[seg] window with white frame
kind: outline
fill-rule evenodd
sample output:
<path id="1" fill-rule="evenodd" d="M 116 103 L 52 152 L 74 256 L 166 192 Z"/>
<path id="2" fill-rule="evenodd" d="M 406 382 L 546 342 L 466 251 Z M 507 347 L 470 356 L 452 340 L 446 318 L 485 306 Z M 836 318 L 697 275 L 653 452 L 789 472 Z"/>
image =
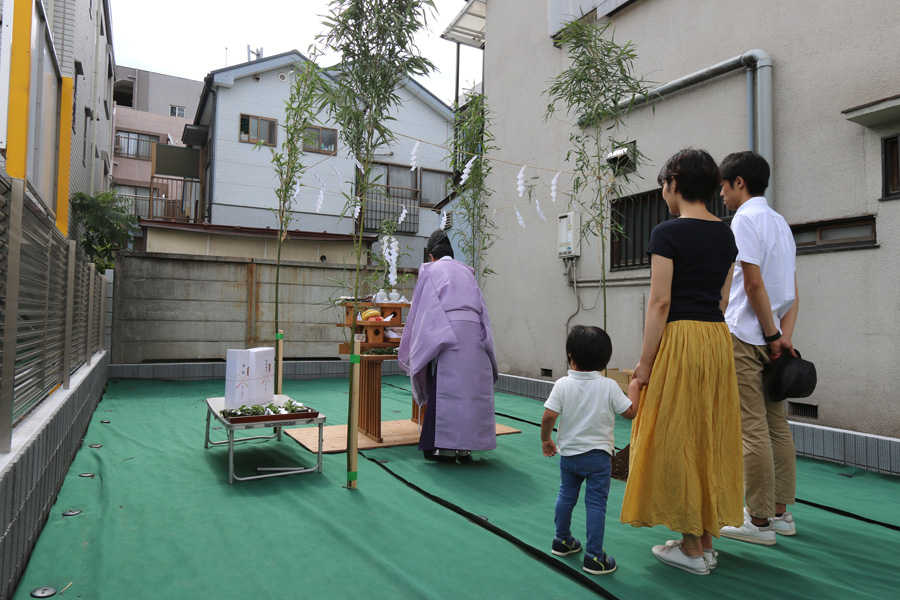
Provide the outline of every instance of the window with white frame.
<path id="1" fill-rule="evenodd" d="M 260 142 L 271 147 L 277 145 L 277 120 L 250 115 L 240 114 L 240 129 L 239 138 L 241 142 L 255 143 Z"/>
<path id="2" fill-rule="evenodd" d="M 151 145 L 159 142 L 159 136 L 135 132 L 118 130 L 116 134 L 115 154 L 122 157 L 148 159 L 151 157 Z"/>
<path id="3" fill-rule="evenodd" d="M 184 118 L 185 114 L 185 107 L 182 106 L 170 105 L 170 116 L 175 117 Z"/>

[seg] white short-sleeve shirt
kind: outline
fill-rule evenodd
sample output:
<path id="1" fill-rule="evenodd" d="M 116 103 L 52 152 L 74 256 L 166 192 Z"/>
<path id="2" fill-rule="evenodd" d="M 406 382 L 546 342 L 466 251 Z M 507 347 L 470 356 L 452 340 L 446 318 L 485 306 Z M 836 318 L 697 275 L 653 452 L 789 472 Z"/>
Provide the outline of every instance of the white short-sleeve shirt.
<path id="1" fill-rule="evenodd" d="M 596 449 L 602 449 L 612 455 L 614 451 L 614 433 L 615 415 L 627 411 L 631 406 L 631 402 L 616 382 L 603 376 L 597 371 L 588 372 L 569 370 L 568 375 L 559 379 L 555 384 L 543 407 L 561 414 L 557 426 L 557 446 L 561 455 L 570 456 L 581 454 Z"/>
<path id="2" fill-rule="evenodd" d="M 738 249 L 728 306 L 725 313 L 725 320 L 732 334 L 746 343 L 756 345 L 765 345 L 764 333 L 744 288 L 744 278 L 740 262 L 745 262 L 759 266 L 769 299 L 776 326 L 790 308 L 795 298 L 796 247 L 792 233 L 784 218 L 771 208 L 763 197 L 753 197 L 739 207 L 730 223 Z"/>

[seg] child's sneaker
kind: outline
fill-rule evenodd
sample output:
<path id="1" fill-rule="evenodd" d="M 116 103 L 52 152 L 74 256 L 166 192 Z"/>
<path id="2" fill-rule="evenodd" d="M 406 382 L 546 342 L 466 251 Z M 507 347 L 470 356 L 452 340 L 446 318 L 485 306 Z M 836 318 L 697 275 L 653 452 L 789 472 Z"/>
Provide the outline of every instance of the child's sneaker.
<path id="1" fill-rule="evenodd" d="M 565 540 L 558 537 L 554 537 L 551 550 L 554 555 L 561 556 L 566 556 L 575 553 L 580 552 L 582 548 L 581 543 L 574 537 L 569 540 Z"/>
<path id="2" fill-rule="evenodd" d="M 657 545 L 652 548 L 652 552 L 657 559 L 664 563 L 696 575 L 709 575 L 710 569 L 707 562 L 705 556 L 691 556 L 687 555 L 683 552 L 681 540 L 670 540 L 664 545 Z"/>
<path id="3" fill-rule="evenodd" d="M 771 523 L 774 528 L 776 534 L 788 536 L 792 536 L 796 535 L 796 530 L 793 518 L 791 512 L 784 512 L 781 517 L 776 516 L 772 519 Z"/>
<path id="4" fill-rule="evenodd" d="M 596 575 L 608 574 L 616 570 L 617 566 L 614 558 L 603 552 L 602 556 L 594 556 L 586 553 L 584 559 L 583 566 L 583 570 L 588 573 Z"/>

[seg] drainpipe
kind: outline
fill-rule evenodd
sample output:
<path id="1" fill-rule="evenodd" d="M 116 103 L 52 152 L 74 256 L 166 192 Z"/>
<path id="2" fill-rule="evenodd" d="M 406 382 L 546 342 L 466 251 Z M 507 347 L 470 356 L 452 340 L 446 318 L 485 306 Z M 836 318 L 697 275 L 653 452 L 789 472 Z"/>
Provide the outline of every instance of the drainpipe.
<path id="1" fill-rule="evenodd" d="M 757 130 L 758 153 L 768 161 L 771 172 L 766 197 L 770 206 L 774 206 L 774 145 L 772 61 L 768 53 L 761 50 L 755 49 L 743 54 L 743 63 L 749 67 L 755 63 L 757 92 L 756 96 Z M 748 114 L 752 114 L 752 107 L 748 106 Z"/>
<path id="2" fill-rule="evenodd" d="M 647 104 L 651 101 L 679 91 L 742 67 L 746 67 L 748 71 L 747 111 L 748 119 L 748 149 L 756 151 L 768 161 L 772 174 L 766 196 L 770 205 L 773 204 L 774 177 L 772 75 L 772 61 L 770 55 L 762 50 L 754 49 L 696 72 L 671 81 L 650 91 L 645 95 L 640 95 L 620 104 L 619 109 L 625 109 L 629 106 L 638 107 Z M 754 95 L 752 71 L 756 71 Z"/>
<path id="3" fill-rule="evenodd" d="M 208 175 L 207 188 L 207 214 L 206 221 L 211 224 L 212 222 L 212 213 L 215 190 L 216 167 L 216 163 L 218 159 L 217 152 L 217 101 L 217 87 L 209 92 L 212 97 L 212 103 L 209 136 L 210 154 L 209 161 L 210 167 Z"/>
<path id="4" fill-rule="evenodd" d="M 90 182 L 89 192 L 92 196 L 96 194 L 95 186 L 96 162 L 97 149 L 96 151 L 97 132 L 99 117 L 99 102 L 97 97 L 99 73 L 100 68 L 98 64 L 101 59 L 100 53 L 101 45 L 101 4 L 98 1 L 95 19 L 95 39 L 96 37 L 92 89 L 93 87 L 91 104 L 92 108 L 92 131 L 91 135 Z"/>
<path id="5" fill-rule="evenodd" d="M 623 110 L 630 106 L 636 108 L 655 100 L 742 67 L 747 68 L 747 111 L 748 149 L 757 152 L 769 162 L 771 174 L 765 198 L 771 207 L 774 203 L 774 177 L 772 75 L 772 61 L 770 55 L 763 50 L 755 49 L 702 70 L 669 82 L 650 91 L 645 95 L 634 96 L 631 100 L 620 103 L 618 107 Z M 574 281 L 572 275 L 567 271 L 568 284 L 583 288 L 590 287 L 600 287 L 603 281 L 599 278 L 587 278 Z M 609 287 L 622 286 L 647 285 L 645 276 L 605 282 Z M 753 74 L 755 70 L 755 91 Z"/>

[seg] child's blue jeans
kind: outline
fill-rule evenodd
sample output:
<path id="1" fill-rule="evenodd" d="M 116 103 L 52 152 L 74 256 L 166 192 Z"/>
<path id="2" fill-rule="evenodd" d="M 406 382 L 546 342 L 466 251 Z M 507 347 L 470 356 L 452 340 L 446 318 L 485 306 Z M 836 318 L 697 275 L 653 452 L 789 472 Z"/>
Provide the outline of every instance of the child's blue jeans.
<path id="1" fill-rule="evenodd" d="M 578 500 L 582 482 L 586 482 L 585 502 L 586 514 L 586 553 L 596 556 L 602 556 L 605 530 L 605 517 L 607 501 L 610 486 L 611 466 L 611 455 L 603 450 L 596 449 L 582 454 L 571 456 L 560 456 L 560 470 L 561 482 L 555 508 L 555 517 L 556 537 L 567 540 L 572 537 L 570 528 L 572 512 Z"/>

